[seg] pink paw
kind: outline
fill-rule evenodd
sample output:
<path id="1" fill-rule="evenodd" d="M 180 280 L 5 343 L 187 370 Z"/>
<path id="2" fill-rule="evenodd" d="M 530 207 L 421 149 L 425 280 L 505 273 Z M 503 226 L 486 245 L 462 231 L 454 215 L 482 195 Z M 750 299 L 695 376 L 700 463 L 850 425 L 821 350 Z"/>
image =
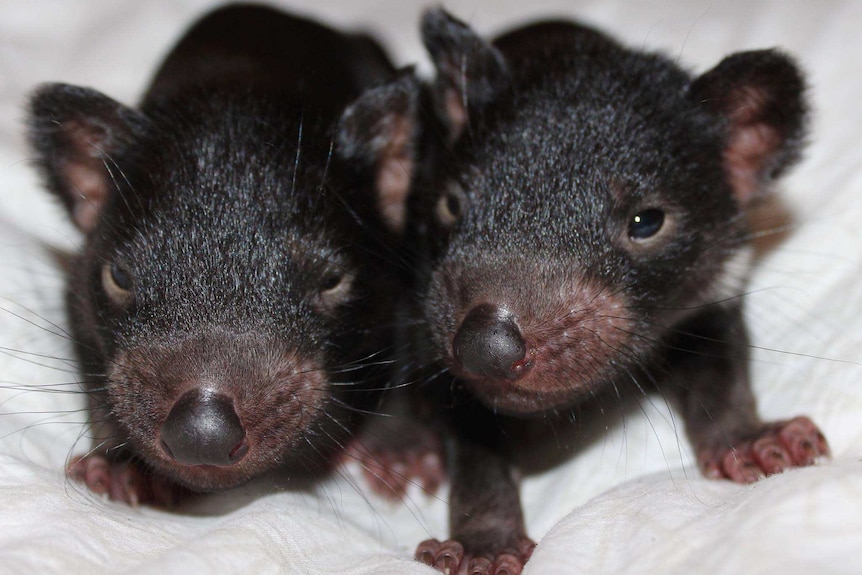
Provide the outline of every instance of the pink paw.
<path id="1" fill-rule="evenodd" d="M 823 435 L 814 423 L 806 417 L 800 416 L 790 420 L 767 424 L 756 437 L 746 439 L 729 446 L 706 449 L 699 454 L 699 463 L 705 475 L 711 478 L 725 478 L 740 483 L 751 483 L 765 476 L 776 474 L 793 467 L 811 466 L 818 457 L 829 455 L 828 445 Z"/>
<path id="2" fill-rule="evenodd" d="M 66 473 L 69 478 L 84 484 L 93 492 L 100 495 L 107 494 L 109 499 L 125 503 L 135 507 L 143 503 L 166 508 L 174 507 L 189 491 L 182 487 L 153 475 L 141 466 L 132 462 L 115 462 L 101 455 L 91 454 L 73 458 L 67 467 Z"/>
<path id="3" fill-rule="evenodd" d="M 345 461 L 355 460 L 360 463 L 363 473 L 371 488 L 381 496 L 394 500 L 403 499 L 409 486 L 418 483 L 425 493 L 434 494 L 447 477 L 442 454 L 442 448 L 439 438 L 429 430 L 411 430 L 409 439 L 405 436 L 391 437 L 384 439 L 362 436 L 351 443 L 344 455 Z"/>
<path id="4" fill-rule="evenodd" d="M 447 575 L 521 575 L 524 566 L 529 559 L 535 546 L 533 541 L 525 537 L 520 540 L 514 547 L 501 550 L 494 555 L 466 553 L 461 543 L 455 540 L 449 540 L 442 542 L 435 539 L 426 540 L 419 544 L 416 551 L 415 558 L 419 561 L 434 568 Z"/>

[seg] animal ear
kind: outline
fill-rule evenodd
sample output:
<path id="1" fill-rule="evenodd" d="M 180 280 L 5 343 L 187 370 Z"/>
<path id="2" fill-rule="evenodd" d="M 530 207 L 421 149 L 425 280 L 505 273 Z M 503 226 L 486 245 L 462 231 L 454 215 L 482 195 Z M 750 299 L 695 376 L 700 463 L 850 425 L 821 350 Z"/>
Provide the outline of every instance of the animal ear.
<path id="1" fill-rule="evenodd" d="M 48 84 L 37 89 L 30 100 L 29 139 L 38 157 L 48 188 L 62 200 L 75 224 L 86 233 L 93 228 L 114 184 L 111 176 L 121 177 L 113 159 L 127 147 L 143 124 L 143 116 L 94 90 L 62 84 Z"/>
<path id="2" fill-rule="evenodd" d="M 468 124 L 471 113 L 481 109 L 492 101 L 509 86 L 509 71 L 503 55 L 490 44 L 479 37 L 468 25 L 452 16 L 440 7 L 424 13 L 421 26 L 422 38 L 437 71 L 436 92 L 444 116 L 448 119 L 452 141 L 456 140 Z"/>
<path id="3" fill-rule="evenodd" d="M 724 164 L 734 193 L 739 203 L 744 206 L 764 192 L 771 181 L 779 176 L 799 158 L 804 142 L 807 108 L 804 97 L 805 85 L 800 71 L 789 57 L 773 50 L 740 52 L 727 57 L 714 68 L 696 79 L 691 88 L 691 96 L 711 113 L 722 118 L 726 126 Z"/>
<path id="4" fill-rule="evenodd" d="M 406 223 L 407 201 L 417 164 L 416 147 L 418 136 L 418 105 L 420 86 L 412 70 L 407 70 L 397 79 L 387 84 L 368 90 L 344 111 L 339 122 L 336 143 L 336 153 L 349 164 L 364 172 L 373 174 L 373 186 L 375 194 L 375 210 L 390 230 L 398 234 L 403 233 Z"/>

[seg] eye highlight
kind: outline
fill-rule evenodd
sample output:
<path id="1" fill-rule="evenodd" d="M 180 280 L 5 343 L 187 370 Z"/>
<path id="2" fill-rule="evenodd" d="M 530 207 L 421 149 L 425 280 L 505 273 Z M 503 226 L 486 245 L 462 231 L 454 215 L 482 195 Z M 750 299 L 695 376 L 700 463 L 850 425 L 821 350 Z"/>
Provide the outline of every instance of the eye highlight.
<path id="1" fill-rule="evenodd" d="M 116 262 L 112 262 L 103 264 L 101 272 L 101 279 L 102 287 L 111 302 L 118 306 L 125 306 L 131 303 L 134 299 L 133 288 L 133 279 L 129 272 Z"/>
<path id="2" fill-rule="evenodd" d="M 640 241 L 647 240 L 655 236 L 663 228 L 665 221 L 665 213 L 659 209 L 648 209 L 637 213 L 630 220 L 628 226 L 628 235 L 631 240 L 636 241 Z"/>

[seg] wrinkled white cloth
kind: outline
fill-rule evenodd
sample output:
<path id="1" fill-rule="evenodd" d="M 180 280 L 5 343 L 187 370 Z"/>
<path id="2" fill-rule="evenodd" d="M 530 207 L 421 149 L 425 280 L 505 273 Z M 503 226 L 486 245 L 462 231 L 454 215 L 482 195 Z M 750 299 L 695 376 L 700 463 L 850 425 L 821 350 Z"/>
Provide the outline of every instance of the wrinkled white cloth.
<path id="1" fill-rule="evenodd" d="M 783 181 L 780 192 L 786 213 L 767 222 L 767 227 L 783 226 L 781 236 L 760 260 L 749 290 L 747 309 L 753 341 L 753 380 L 763 416 L 774 420 L 805 412 L 822 427 L 833 449 L 833 460 L 744 487 L 700 478 L 676 416 L 655 396 L 642 401 L 641 407 L 608 418 L 607 427 L 580 439 L 572 456 L 523 478 L 523 496 L 529 533 L 540 542 L 525 574 L 703 573 L 752 574 L 862 573 L 862 220 L 862 2 L 844 1 L 629 2 L 624 0 L 548 0 L 541 2 L 466 0 L 447 7 L 485 34 L 547 15 L 581 18 L 610 32 L 629 45 L 661 50 L 701 73 L 735 50 L 780 46 L 796 56 L 808 75 L 814 127 L 804 161 Z M 62 271 L 44 245 L 71 251 L 81 240 L 57 204 L 40 189 L 23 136 L 26 94 L 42 81 L 61 81 L 94 87 L 126 103 L 134 104 L 160 58 L 193 19 L 213 5 L 209 0 L 117 2 L 3 0 L 0 11 L 0 573 L 150 574 L 267 573 L 362 575 L 433 573 L 410 558 L 418 540 L 446 536 L 446 493 L 431 498 L 414 489 L 405 504 L 391 504 L 370 493 L 353 467 L 317 485 L 292 486 L 288 478 L 271 478 L 209 498 L 180 514 L 129 508 L 99 499 L 64 478 L 62 468 L 69 454 L 86 449 L 84 399 L 77 391 L 63 308 Z M 341 27 L 364 27 L 380 34 L 400 64 L 419 62 L 423 73 L 431 71 L 418 39 L 417 24 L 423 4 L 401 0 L 278 2 Z"/>

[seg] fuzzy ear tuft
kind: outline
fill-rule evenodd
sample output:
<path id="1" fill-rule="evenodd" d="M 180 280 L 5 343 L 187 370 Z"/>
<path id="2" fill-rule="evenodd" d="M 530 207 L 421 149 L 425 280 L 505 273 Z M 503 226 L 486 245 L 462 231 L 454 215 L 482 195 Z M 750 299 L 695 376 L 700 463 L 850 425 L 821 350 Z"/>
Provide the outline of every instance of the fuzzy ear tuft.
<path id="1" fill-rule="evenodd" d="M 723 119 L 727 127 L 724 155 L 725 169 L 737 200 L 744 206 L 764 192 L 770 183 L 798 160 L 804 143 L 807 108 L 804 97 L 805 85 L 801 73 L 789 57 L 773 50 L 761 50 L 734 54 L 726 58 L 717 66 L 696 79 L 691 88 L 691 95 L 696 102 Z"/>
<path id="2" fill-rule="evenodd" d="M 503 55 L 490 44 L 479 37 L 468 25 L 452 16 L 441 8 L 428 10 L 424 15 L 421 26 L 422 38 L 437 71 L 436 89 L 442 114 L 448 119 L 451 139 L 455 141 L 469 124 L 470 115 L 490 103 L 509 86 L 509 71 Z"/>
<path id="3" fill-rule="evenodd" d="M 94 90 L 62 84 L 48 84 L 37 89 L 30 100 L 29 139 L 38 156 L 48 188 L 62 200 L 75 224 L 83 231 L 88 232 L 95 226 L 102 208 L 115 185 L 110 177 L 117 167 L 112 165 L 117 154 L 128 146 L 143 125 L 143 116 Z"/>
<path id="4" fill-rule="evenodd" d="M 407 201 L 416 167 L 416 142 L 418 138 L 418 102 L 421 87 L 412 70 L 406 70 L 394 81 L 367 91 L 345 110 L 340 120 L 337 137 L 337 153 L 344 161 L 373 173 L 376 210 L 389 229 L 400 235 L 406 226 Z"/>

